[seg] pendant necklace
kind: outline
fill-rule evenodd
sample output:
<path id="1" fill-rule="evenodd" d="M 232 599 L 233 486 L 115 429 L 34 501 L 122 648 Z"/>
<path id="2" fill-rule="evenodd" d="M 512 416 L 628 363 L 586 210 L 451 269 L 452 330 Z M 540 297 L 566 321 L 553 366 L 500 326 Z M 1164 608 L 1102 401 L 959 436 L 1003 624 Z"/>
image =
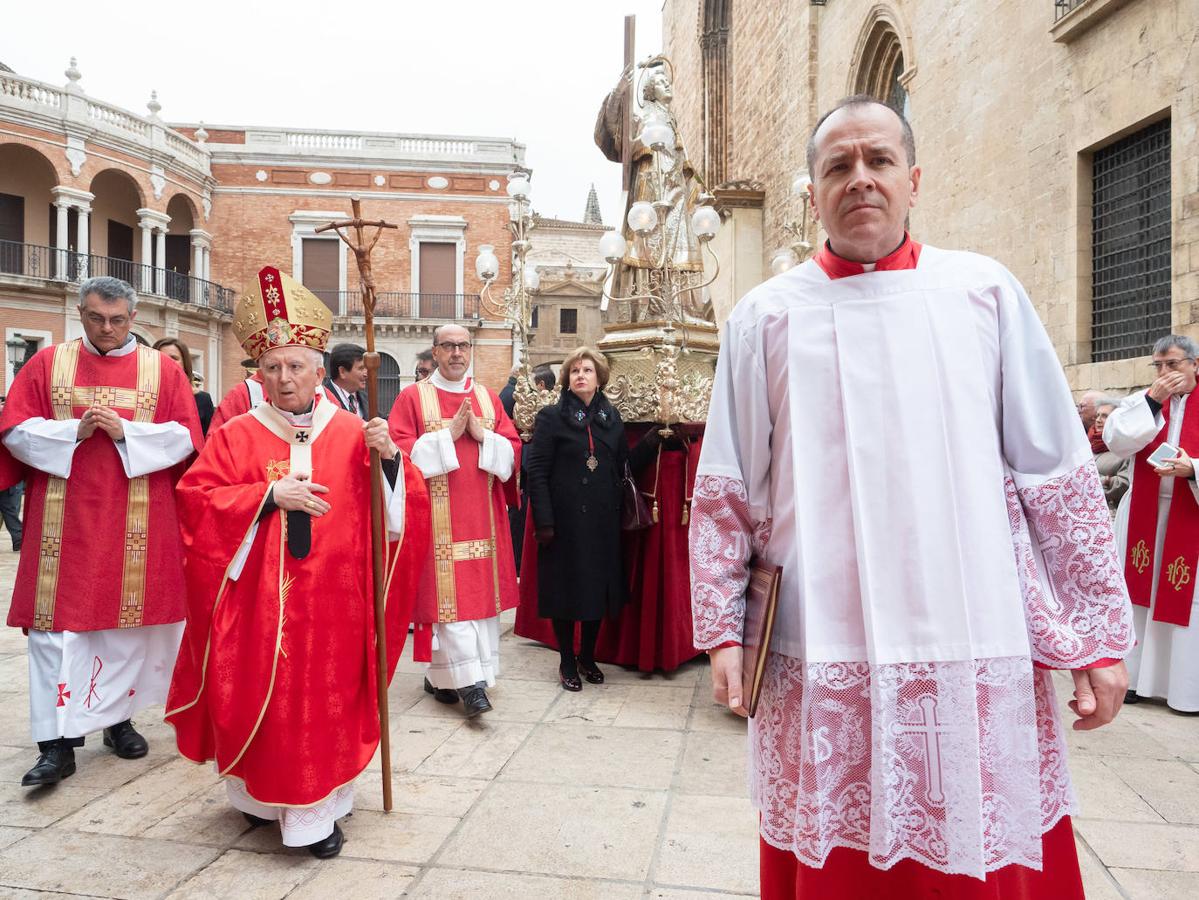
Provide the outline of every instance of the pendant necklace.
<path id="1" fill-rule="evenodd" d="M 598 467 L 598 461 L 595 455 L 594 448 L 594 443 L 590 423 L 587 424 L 587 429 L 589 444 L 589 454 L 585 462 L 588 469 L 593 473 Z"/>

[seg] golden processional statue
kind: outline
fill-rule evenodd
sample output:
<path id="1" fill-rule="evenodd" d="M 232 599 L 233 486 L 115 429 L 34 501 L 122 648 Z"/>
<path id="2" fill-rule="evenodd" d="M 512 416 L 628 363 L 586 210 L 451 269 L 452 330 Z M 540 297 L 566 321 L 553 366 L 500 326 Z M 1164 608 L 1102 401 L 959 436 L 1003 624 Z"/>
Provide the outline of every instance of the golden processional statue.
<path id="1" fill-rule="evenodd" d="M 687 155 L 671 105 L 673 98 L 673 68 L 667 58 L 657 55 L 633 67 L 627 63 L 619 83 L 604 100 L 596 124 L 595 141 L 607 158 L 623 163 L 626 200 L 622 233 L 610 232 L 601 239 L 600 251 L 611 267 L 604 294 L 604 309 L 613 304 L 614 314 L 599 348 L 608 356 L 612 374 L 606 392 L 626 422 L 684 423 L 702 423 L 706 418 L 719 342 L 706 289 L 715 279 L 720 267 L 708 244 L 720 228 L 720 218 Z M 705 253 L 711 263 L 712 276 L 705 278 Z M 634 109 L 634 96 L 640 97 L 640 109 Z"/>

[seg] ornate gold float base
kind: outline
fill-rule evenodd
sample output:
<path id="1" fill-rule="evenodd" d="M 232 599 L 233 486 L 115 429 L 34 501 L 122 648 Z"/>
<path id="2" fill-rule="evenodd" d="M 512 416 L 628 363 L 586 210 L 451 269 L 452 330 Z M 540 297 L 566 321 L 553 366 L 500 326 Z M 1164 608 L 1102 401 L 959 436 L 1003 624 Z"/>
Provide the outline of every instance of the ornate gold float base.
<path id="1" fill-rule="evenodd" d="M 685 321 L 676 325 L 660 321 L 613 324 L 605 328 L 606 334 L 599 344 L 610 364 L 610 379 L 605 392 L 625 422 L 654 422 L 669 425 L 680 423 L 704 423 L 706 419 L 713 386 L 719 342 L 718 330 L 713 322 L 688 316 Z"/>

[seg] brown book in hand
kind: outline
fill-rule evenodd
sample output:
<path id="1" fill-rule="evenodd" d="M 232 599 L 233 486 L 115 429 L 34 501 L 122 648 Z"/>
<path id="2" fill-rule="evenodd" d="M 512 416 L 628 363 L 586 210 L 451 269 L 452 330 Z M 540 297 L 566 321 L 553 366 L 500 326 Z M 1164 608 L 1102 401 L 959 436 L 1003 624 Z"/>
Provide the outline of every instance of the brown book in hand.
<path id="1" fill-rule="evenodd" d="M 750 575 L 746 591 L 743 639 L 742 680 L 742 702 L 750 717 L 754 717 L 760 696 L 769 646 L 774 626 L 782 568 L 755 557 L 750 562 Z"/>

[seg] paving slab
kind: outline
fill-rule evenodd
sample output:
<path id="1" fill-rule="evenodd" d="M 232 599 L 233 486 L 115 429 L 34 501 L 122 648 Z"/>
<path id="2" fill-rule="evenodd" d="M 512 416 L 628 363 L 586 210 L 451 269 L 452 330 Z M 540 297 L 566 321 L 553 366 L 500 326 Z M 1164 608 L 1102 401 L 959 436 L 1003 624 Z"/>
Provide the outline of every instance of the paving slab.
<path id="1" fill-rule="evenodd" d="M 62 893 L 80 891 L 129 900 L 148 900 L 158 897 L 204 867 L 220 855 L 220 851 L 210 848 L 108 834 L 87 833 L 56 828 L 44 830 L 0 851 L 0 885 Z"/>
<path id="2" fill-rule="evenodd" d="M 1110 868 L 1138 868 L 1170 871 L 1199 872 L 1199 827 L 1192 826 L 1079 819 L 1076 823 L 1077 829 L 1103 863 Z"/>
<path id="3" fill-rule="evenodd" d="M 390 862 L 338 858 L 321 862 L 309 879 L 287 895 L 288 900 L 329 900 L 336 897 L 345 900 L 388 900 L 406 894 L 420 869 Z"/>
<path id="4" fill-rule="evenodd" d="M 537 727 L 504 769 L 501 778 L 506 779 L 573 785 L 591 785 L 663 790 L 669 789 L 675 770 L 683 735 L 677 732 L 610 727 L 581 726 L 568 728 L 543 725 Z"/>
<path id="5" fill-rule="evenodd" d="M 1195 900 L 1199 895 L 1199 873 L 1191 872 L 1178 872 L 1142 869 L 1113 869 L 1112 874 L 1131 900 Z"/>
<path id="6" fill-rule="evenodd" d="M 740 893 L 756 894 L 758 890 L 758 863 L 759 845 L 757 829 L 758 815 L 747 798 L 692 796 L 675 794 L 672 801 L 653 876 L 654 882 L 688 887 L 713 888 Z"/>
<path id="7" fill-rule="evenodd" d="M 168 900 L 224 900 L 235 897 L 239 900 L 282 900 L 321 863 L 310 855 L 306 858 L 253 853 L 237 850 L 229 850 L 167 895 Z"/>
<path id="8" fill-rule="evenodd" d="M 508 782 L 500 780 L 485 793 L 436 861 L 439 866 L 473 867 L 485 860 L 488 867 L 507 871 L 601 879 L 642 880 L 646 879 L 666 799 L 666 793 L 618 788 L 599 788 Z"/>
<path id="9" fill-rule="evenodd" d="M 557 900 L 638 900 L 642 895 L 642 885 L 587 879 L 567 879 L 521 874 L 435 868 L 428 872 L 409 896 L 417 900 L 472 900 L 476 898 L 501 898 L 505 900 L 528 900 L 532 898 L 553 898 Z"/>

